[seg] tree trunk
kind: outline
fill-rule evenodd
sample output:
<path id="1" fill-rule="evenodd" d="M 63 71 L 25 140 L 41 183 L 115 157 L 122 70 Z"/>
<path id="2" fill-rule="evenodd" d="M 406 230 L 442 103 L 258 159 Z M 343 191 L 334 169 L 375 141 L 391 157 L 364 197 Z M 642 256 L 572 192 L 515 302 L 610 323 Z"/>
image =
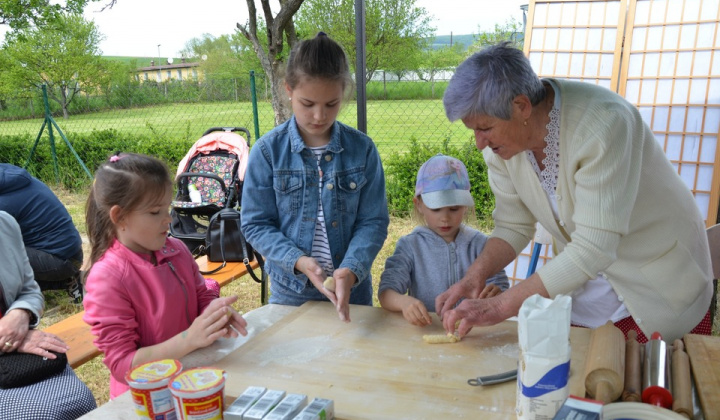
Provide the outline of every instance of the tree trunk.
<path id="1" fill-rule="evenodd" d="M 278 125 L 289 119 L 292 115 L 292 111 L 289 102 L 286 98 L 287 94 L 285 87 L 283 76 L 283 62 L 275 61 L 270 73 L 270 80 L 272 96 L 272 105 L 275 112 L 275 125 Z"/>
<path id="2" fill-rule="evenodd" d="M 60 90 L 61 98 L 61 105 L 64 119 L 69 119 L 68 104 L 67 91 L 65 86 L 61 86 Z"/>
<path id="3" fill-rule="evenodd" d="M 289 119 L 292 114 L 289 103 L 286 99 L 287 94 L 284 87 L 282 74 L 285 63 L 281 57 L 284 47 L 285 37 L 290 50 L 298 41 L 292 18 L 304 0 L 279 0 L 281 8 L 277 15 L 273 17 L 268 0 L 260 0 L 267 29 L 267 51 L 259 40 L 257 32 L 257 13 L 254 0 L 246 0 L 249 14 L 248 22 L 244 25 L 238 23 L 236 26 L 243 36 L 251 42 L 254 50 L 260 61 L 267 79 L 270 83 L 270 88 L 272 97 L 271 101 L 275 116 L 275 126 Z"/>

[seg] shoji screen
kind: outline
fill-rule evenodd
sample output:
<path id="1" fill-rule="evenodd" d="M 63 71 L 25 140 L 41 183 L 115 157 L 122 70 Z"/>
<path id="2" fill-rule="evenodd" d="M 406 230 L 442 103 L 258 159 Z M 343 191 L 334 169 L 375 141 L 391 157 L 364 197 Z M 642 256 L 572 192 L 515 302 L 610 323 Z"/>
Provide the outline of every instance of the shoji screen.
<path id="1" fill-rule="evenodd" d="M 539 76 L 575 79 L 604 86 L 621 94 L 638 107 L 671 161 L 694 194 L 701 211 L 710 226 L 717 221 L 720 180 L 720 171 L 715 170 L 716 162 L 720 162 L 720 149 L 716 146 L 720 124 L 720 21 L 719 0 L 539 0 L 530 2 L 525 42 L 525 52 Z M 505 269 L 514 282 L 526 278 L 533 242 Z M 543 246 L 538 263 L 539 267 L 553 255 L 549 246 Z"/>
<path id="2" fill-rule="evenodd" d="M 694 194 L 699 207 L 709 226 L 717 222 L 718 204 L 718 180 L 714 170 L 718 157 L 717 138 L 720 125 L 720 44 L 718 40 L 719 0 L 636 0 L 631 2 L 628 15 L 628 28 L 622 60 L 621 82 L 618 92 L 636 105 L 680 175 Z"/>

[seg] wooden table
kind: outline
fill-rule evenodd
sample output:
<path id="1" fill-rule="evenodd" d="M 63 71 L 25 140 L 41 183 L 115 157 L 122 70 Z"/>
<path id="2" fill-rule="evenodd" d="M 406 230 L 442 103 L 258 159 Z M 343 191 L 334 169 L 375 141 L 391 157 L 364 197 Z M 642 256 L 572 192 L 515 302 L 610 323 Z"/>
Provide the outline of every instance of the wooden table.
<path id="1" fill-rule="evenodd" d="M 484 418 L 515 419 L 516 381 L 485 387 L 474 387 L 467 384 L 467 379 L 503 372 L 516 367 L 518 357 L 517 324 L 510 320 L 492 327 L 475 328 L 460 343 L 439 345 L 424 344 L 422 334 L 442 334 L 442 328 L 438 320 L 426 328 L 412 326 L 399 315 L 375 307 L 351 306 L 351 323 L 344 323 L 338 320 L 334 307 L 328 303 L 310 302 L 297 309 L 270 304 L 246 315 L 254 330 L 253 337 L 233 349 L 214 349 L 215 345 L 201 351 L 205 356 L 201 362 L 195 353 L 188 356 L 194 366 L 211 364 L 227 371 L 226 394 L 230 402 L 247 387 L 253 385 L 305 394 L 311 399 L 317 397 L 334 399 L 338 419 L 357 419 Z M 571 328 L 572 353 L 570 394 L 584 395 L 582 377 L 590 333 L 588 329 Z M 130 418 L 127 413 L 134 414 L 128 393 L 88 414 L 82 419 L 103 419 Z M 255 323 L 260 320 L 273 323 L 260 331 Z"/>

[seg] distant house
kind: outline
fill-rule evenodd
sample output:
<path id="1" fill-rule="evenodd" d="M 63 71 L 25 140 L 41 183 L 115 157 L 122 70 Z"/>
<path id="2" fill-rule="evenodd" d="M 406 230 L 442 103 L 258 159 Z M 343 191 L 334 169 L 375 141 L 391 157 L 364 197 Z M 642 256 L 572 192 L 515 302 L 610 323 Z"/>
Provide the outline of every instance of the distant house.
<path id="1" fill-rule="evenodd" d="M 167 81 L 176 80 L 180 81 L 187 80 L 197 80 L 202 77 L 201 73 L 199 69 L 200 62 L 188 62 L 183 58 L 180 63 L 173 63 L 173 59 L 169 58 L 166 63 L 160 65 L 156 65 L 154 60 L 150 61 L 150 66 L 135 69 L 135 80 L 142 81 L 154 81 L 159 83 Z"/>

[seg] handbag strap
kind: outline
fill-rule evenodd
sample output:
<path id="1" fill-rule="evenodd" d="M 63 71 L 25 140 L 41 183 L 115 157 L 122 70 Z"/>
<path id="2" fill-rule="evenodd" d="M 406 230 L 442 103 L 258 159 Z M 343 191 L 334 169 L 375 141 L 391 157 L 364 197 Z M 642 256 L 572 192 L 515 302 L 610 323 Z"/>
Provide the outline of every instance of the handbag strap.
<path id="1" fill-rule="evenodd" d="M 257 251 L 253 249 L 253 254 L 257 260 L 259 265 L 261 269 L 261 274 L 263 279 L 258 278 L 254 271 L 250 265 L 250 257 L 253 255 L 249 255 L 247 242 L 244 237 L 244 235 L 240 235 L 240 239 L 243 256 L 243 262 L 245 265 L 248 272 L 255 282 L 259 283 L 263 283 L 266 276 L 264 268 L 264 262 L 261 255 Z"/>

